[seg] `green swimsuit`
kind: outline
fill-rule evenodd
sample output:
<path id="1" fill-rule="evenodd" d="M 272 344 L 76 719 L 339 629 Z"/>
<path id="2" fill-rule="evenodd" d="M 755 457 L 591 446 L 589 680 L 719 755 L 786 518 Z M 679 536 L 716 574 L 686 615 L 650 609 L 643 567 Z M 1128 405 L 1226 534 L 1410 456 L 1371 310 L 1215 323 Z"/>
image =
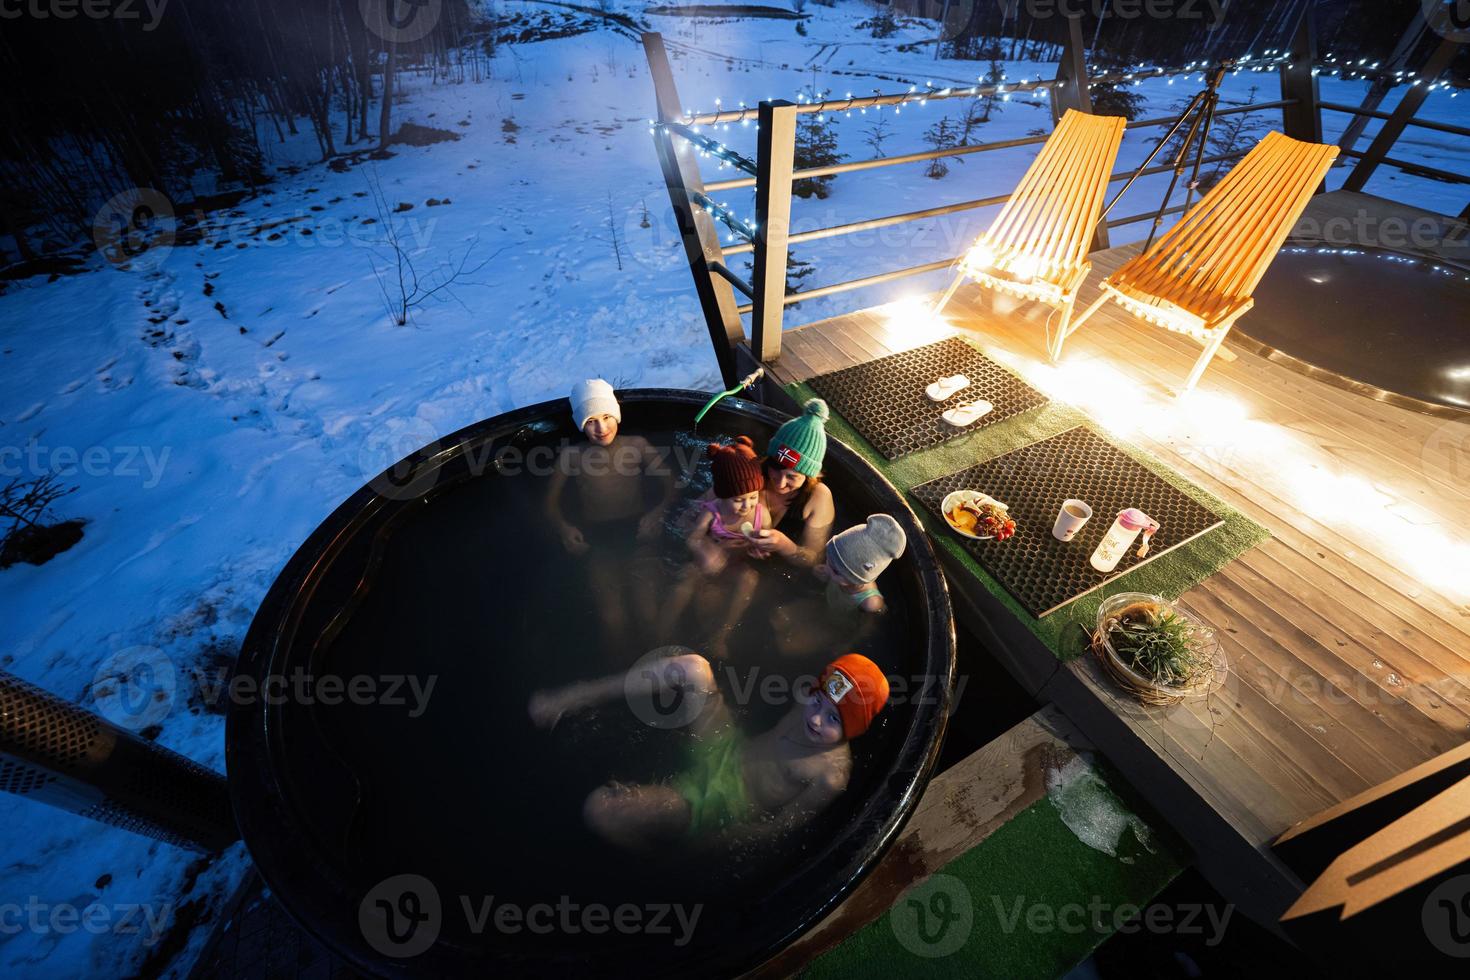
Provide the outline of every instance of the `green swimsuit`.
<path id="1" fill-rule="evenodd" d="M 744 739 L 737 727 L 732 724 L 722 731 L 706 738 L 691 738 L 689 748 L 689 766 L 682 774 L 674 778 L 671 785 L 690 805 L 689 837 L 717 831 L 748 818 L 753 808 L 746 791 L 742 769 Z"/>

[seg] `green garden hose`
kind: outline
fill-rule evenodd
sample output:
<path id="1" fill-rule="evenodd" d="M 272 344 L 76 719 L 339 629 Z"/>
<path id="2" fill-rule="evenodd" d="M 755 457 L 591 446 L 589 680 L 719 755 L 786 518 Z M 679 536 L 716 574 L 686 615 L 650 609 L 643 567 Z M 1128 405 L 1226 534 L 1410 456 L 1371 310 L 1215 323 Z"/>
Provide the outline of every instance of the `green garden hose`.
<path id="1" fill-rule="evenodd" d="M 764 373 L 764 367 L 760 367 L 734 387 L 720 393 L 711 398 L 697 414 L 693 423 L 696 428 L 704 416 L 720 401 L 726 397 L 737 394 L 753 385 Z"/>

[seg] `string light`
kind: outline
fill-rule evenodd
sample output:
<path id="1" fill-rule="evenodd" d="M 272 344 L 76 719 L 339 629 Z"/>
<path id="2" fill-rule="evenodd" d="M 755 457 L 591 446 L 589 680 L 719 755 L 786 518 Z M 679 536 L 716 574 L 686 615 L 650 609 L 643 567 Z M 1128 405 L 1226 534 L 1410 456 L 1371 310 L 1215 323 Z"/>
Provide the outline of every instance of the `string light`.
<path id="1" fill-rule="evenodd" d="M 1007 73 L 1001 72 L 1001 81 L 986 87 L 984 76 L 977 76 L 976 83 L 965 88 L 946 87 L 936 90 L 932 78 L 925 81 L 923 91 L 917 83 L 911 84 L 906 92 L 886 95 L 875 89 L 873 99 L 892 106 L 894 115 L 900 115 L 903 107 L 915 104 L 926 108 L 930 99 L 998 96 L 1009 102 L 1011 94 L 1027 92 L 1036 98 L 1057 87 L 1057 82 L 1038 76 L 1033 80 L 1004 81 Z M 1454 87 L 1448 78 L 1430 79 L 1402 69 L 1380 71 L 1380 61 L 1369 62 L 1367 58 L 1339 61 L 1337 54 L 1329 54 L 1324 61 L 1311 67 L 1311 77 L 1331 77 L 1349 80 L 1373 78 L 1395 84 L 1406 83 L 1427 93 Z M 1087 66 L 1089 91 L 1104 85 L 1132 82 L 1134 87 L 1141 86 L 1143 78 L 1164 78 L 1169 87 L 1180 79 L 1202 83 L 1207 80 L 1204 68 L 1216 63 L 1208 60 L 1196 60 L 1175 68 L 1141 63 L 1110 73 L 1102 73 L 1097 66 Z M 733 120 L 746 127 L 759 110 L 740 101 L 738 110 L 724 110 L 722 99 L 716 98 L 712 114 L 684 110 L 684 122 L 696 133 L 700 132 L 694 121 L 702 118 L 705 124 L 728 131 Z M 1248 53 L 1239 57 L 1230 73 L 1233 78 L 1243 71 L 1258 73 L 1279 69 L 1296 70 L 1296 64 L 1286 49 L 1268 48 L 1262 54 Z M 794 97 L 804 110 L 818 113 L 818 121 L 825 122 L 830 114 L 851 118 L 854 109 L 865 116 L 868 106 L 854 106 L 856 99 L 850 91 L 841 99 L 828 100 L 802 92 Z M 725 164 L 743 167 L 740 157 L 722 145 L 709 150 Z M 1452 90 L 1449 97 L 1457 99 L 1459 92 Z"/>

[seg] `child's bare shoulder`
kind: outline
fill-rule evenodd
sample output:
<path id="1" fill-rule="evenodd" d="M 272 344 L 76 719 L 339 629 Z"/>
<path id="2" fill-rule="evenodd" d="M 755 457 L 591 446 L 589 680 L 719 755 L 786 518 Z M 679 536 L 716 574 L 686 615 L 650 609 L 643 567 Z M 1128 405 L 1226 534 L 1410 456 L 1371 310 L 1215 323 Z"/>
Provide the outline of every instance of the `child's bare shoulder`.
<path id="1" fill-rule="evenodd" d="M 809 773 L 809 778 L 820 787 L 832 792 L 839 792 L 845 789 L 850 778 L 852 767 L 852 756 L 850 747 L 846 742 L 833 748 L 818 758 L 814 773 Z"/>

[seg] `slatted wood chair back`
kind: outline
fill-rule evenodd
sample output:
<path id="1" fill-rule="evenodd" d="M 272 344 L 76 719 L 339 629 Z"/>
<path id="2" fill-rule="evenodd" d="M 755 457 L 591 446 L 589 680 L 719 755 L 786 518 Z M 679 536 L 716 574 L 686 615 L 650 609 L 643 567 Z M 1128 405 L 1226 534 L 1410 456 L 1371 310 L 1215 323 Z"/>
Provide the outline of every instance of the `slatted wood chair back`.
<path id="1" fill-rule="evenodd" d="M 1084 262 L 1103 207 L 1108 180 L 1115 162 L 1126 124 L 1125 117 L 1095 115 L 1069 109 L 1062 117 L 984 237 L 997 251 L 1035 256 L 1043 271 L 1075 268 Z"/>
<path id="2" fill-rule="evenodd" d="M 1272 131 L 1255 147 L 1172 228 L 1147 251 L 1124 264 L 1107 282 L 1132 296 L 1144 295 L 1173 304 L 1202 319 L 1207 327 L 1226 318 L 1249 298 L 1338 154 L 1338 147 L 1300 141 Z"/>

